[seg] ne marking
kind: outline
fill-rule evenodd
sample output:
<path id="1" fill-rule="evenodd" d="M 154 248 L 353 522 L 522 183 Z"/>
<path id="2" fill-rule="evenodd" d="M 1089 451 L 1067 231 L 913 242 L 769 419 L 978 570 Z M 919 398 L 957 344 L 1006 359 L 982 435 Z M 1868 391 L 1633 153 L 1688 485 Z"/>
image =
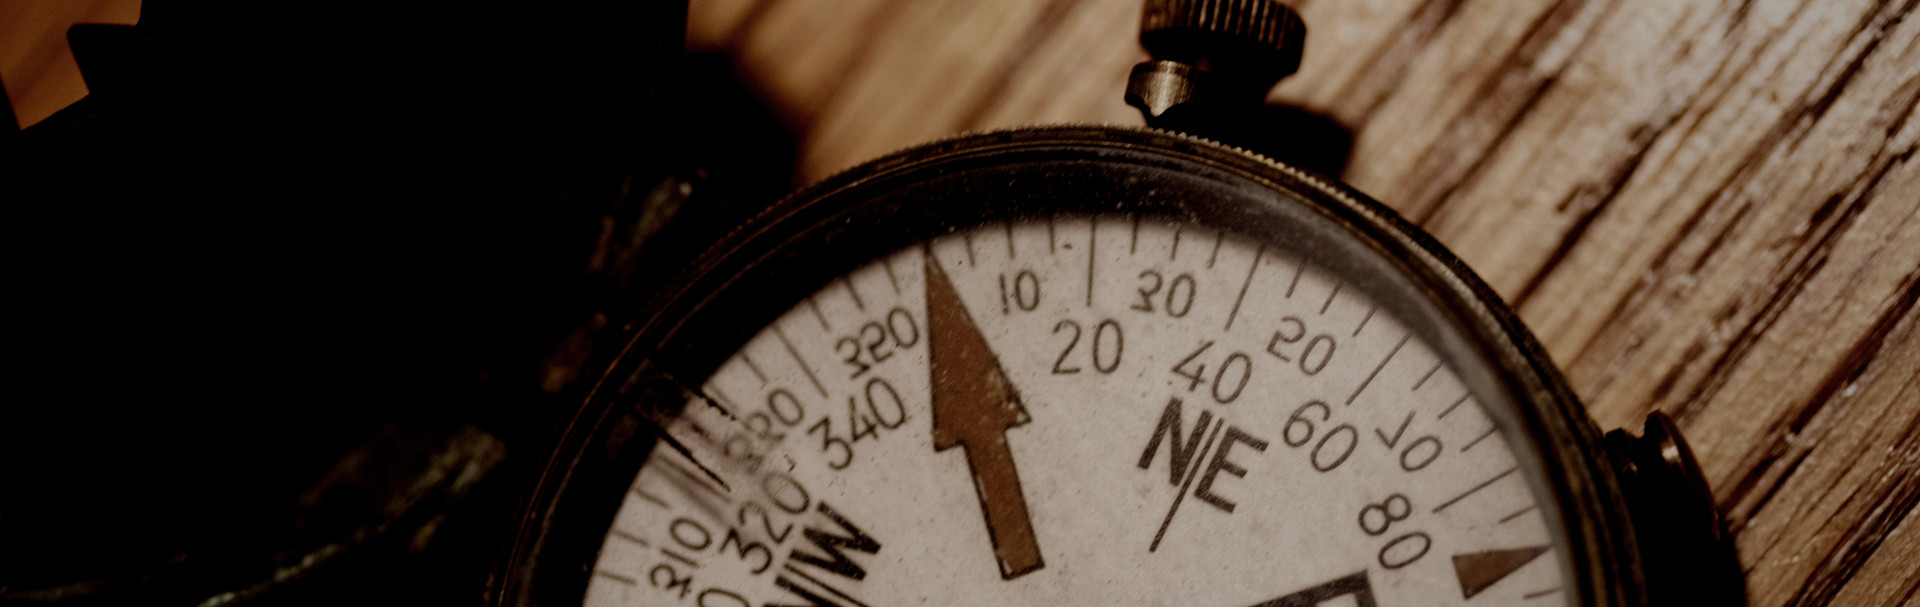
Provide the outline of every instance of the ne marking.
<path id="1" fill-rule="evenodd" d="M 1228 317 L 1223 330 L 1230 330 L 1239 310 L 1248 291 L 1253 277 L 1258 267 L 1266 245 L 1262 243 L 1250 263 L 1247 274 Z"/>
<path id="2" fill-rule="evenodd" d="M 776 322 L 772 327 L 777 338 L 785 349 L 799 366 L 812 384 L 823 398 L 829 395 L 815 373 L 799 354 Z"/>
<path id="3" fill-rule="evenodd" d="M 1192 460 L 1180 490 L 1176 497 L 1150 545 L 1149 552 L 1156 551 L 1181 503 L 1186 495 L 1194 479 L 1198 474 L 1198 469 L 1202 467 L 1198 462 L 1203 461 L 1217 438 L 1224 425 L 1224 417 L 1215 419 L 1214 428 Z"/>
<path id="4" fill-rule="evenodd" d="M 1349 395 L 1344 404 L 1350 406 L 1370 384 L 1412 337 L 1412 333 L 1408 332 L 1355 390 Z"/>
<path id="5" fill-rule="evenodd" d="M 1505 477 L 1518 471 L 1517 465 L 1497 474 L 1491 478 L 1476 485 L 1465 492 L 1441 504 L 1431 511 L 1436 514 L 1500 480 Z"/>

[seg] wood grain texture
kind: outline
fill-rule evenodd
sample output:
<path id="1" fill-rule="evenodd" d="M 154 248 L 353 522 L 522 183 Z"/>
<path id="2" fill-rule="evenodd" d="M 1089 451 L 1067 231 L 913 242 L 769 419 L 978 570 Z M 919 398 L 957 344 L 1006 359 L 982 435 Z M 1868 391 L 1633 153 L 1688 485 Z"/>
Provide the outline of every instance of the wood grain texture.
<path id="1" fill-rule="evenodd" d="M 1656 407 L 1677 415 L 1734 527 L 1752 605 L 1911 605 L 1920 599 L 1920 240 L 1920 119 L 1920 23 L 1913 0 L 1295 0 L 1310 29 L 1301 72 L 1272 91 L 1271 100 L 1329 115 L 1354 132 L 1354 153 L 1343 178 L 1420 223 L 1472 266 L 1521 313 L 1605 428 L 1631 424 Z M 803 139 L 801 177 L 812 180 L 888 151 L 959 132 L 1038 122 L 1140 123 L 1119 98 L 1128 67 L 1145 57 L 1135 43 L 1138 3 L 1120 0 L 890 2 L 867 0 L 696 0 L 691 7 L 693 45 L 729 50 Z"/>
<path id="2" fill-rule="evenodd" d="M 29 126 L 85 96 L 87 90 L 67 45 L 65 34 L 68 26 L 78 23 L 133 24 L 138 18 L 140 0 L 90 0 L 86 1 L 0 0 L 0 84 L 4 84 L 19 126 Z"/>

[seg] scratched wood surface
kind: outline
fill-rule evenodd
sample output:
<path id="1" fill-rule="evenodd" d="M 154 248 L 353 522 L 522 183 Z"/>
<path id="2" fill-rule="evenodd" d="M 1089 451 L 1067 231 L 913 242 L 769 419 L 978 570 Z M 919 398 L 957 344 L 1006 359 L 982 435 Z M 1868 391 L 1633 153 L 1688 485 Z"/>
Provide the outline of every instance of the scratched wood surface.
<path id="1" fill-rule="evenodd" d="M 1354 133 L 1354 154 L 1343 178 L 1423 225 L 1472 266 L 1522 314 L 1604 428 L 1633 425 L 1654 407 L 1673 413 L 1684 428 L 1733 527 L 1752 605 L 1910 605 L 1920 601 L 1920 228 L 1920 119 L 1920 19 L 1913 0 L 1294 0 L 1310 28 L 1303 68 L 1273 91 L 1271 100 L 1330 115 Z M 918 142 L 963 131 L 1038 123 L 1141 123 L 1119 96 L 1129 67 L 1145 57 L 1136 47 L 1138 3 L 1132 0 L 694 0 L 689 32 L 693 47 L 728 52 L 802 138 L 801 174 L 809 180 Z"/>

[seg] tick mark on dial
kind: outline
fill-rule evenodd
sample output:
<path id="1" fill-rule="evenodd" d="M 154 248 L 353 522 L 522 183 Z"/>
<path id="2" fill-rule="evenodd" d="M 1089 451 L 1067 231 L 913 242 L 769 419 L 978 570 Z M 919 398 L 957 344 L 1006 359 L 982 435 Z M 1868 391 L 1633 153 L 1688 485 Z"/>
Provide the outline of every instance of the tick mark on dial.
<path id="1" fill-rule="evenodd" d="M 1365 379 L 1350 395 L 1346 400 L 1344 404 L 1349 406 L 1355 402 L 1360 394 L 1365 390 L 1384 368 L 1412 337 L 1412 333 L 1408 332 Z"/>
<path id="2" fill-rule="evenodd" d="M 890 257 L 882 257 L 881 260 L 883 268 L 896 295 L 901 294 L 902 290 L 900 284 L 894 271 L 891 266 Z"/>
<path id="3" fill-rule="evenodd" d="M 1464 394 L 1440 413 L 1437 417 L 1437 419 L 1442 419 L 1469 400 L 1472 395 L 1469 391 L 1468 393 Z"/>
<path id="4" fill-rule="evenodd" d="M 1169 261 L 1177 261 L 1177 256 L 1178 250 L 1181 240 L 1182 233 L 1184 228 L 1184 224 L 1176 226 L 1173 236 Z"/>
<path id="5" fill-rule="evenodd" d="M 1417 391 L 1432 377 L 1438 372 L 1444 363 L 1436 360 L 1436 364 L 1417 381 L 1410 391 Z"/>
<path id="6" fill-rule="evenodd" d="M 977 267 L 977 263 L 973 243 L 971 236 L 971 232 L 961 233 L 961 235 L 967 257 L 967 264 L 969 268 L 973 268 Z"/>
<path id="7" fill-rule="evenodd" d="M 1056 253 L 1057 249 L 1055 231 L 1055 216 L 1049 215 L 1046 219 L 1047 232 L 1049 249 L 1049 254 L 1052 255 Z"/>
<path id="8" fill-rule="evenodd" d="M 762 386 L 767 385 L 768 379 L 764 373 L 747 353 L 743 348 L 740 354 L 740 358 L 749 369 L 751 373 L 755 376 Z"/>
<path id="9" fill-rule="evenodd" d="M 1432 512 L 1436 514 L 1455 504 L 1477 492 L 1484 489 L 1505 477 L 1518 471 L 1518 466 L 1516 465 L 1474 486 L 1463 493 L 1435 507 Z"/>
<path id="10" fill-rule="evenodd" d="M 1516 519 L 1530 512 L 1534 511 L 1538 508 L 1537 504 L 1529 504 L 1529 505 L 1503 517 L 1496 522 L 1500 525 Z"/>
<path id="11" fill-rule="evenodd" d="M 1015 249 L 1013 226 L 1013 222 L 1010 220 L 1003 224 L 1007 246 L 1008 257 L 1010 260 L 1017 257 Z"/>
<path id="12" fill-rule="evenodd" d="M 828 393 L 813 370 L 799 354 L 788 338 L 784 334 L 783 330 L 776 323 L 772 327 L 776 337 L 804 373 L 821 397 L 827 397 Z"/>
<path id="13" fill-rule="evenodd" d="M 1264 252 L 1265 244 L 1263 243 L 1258 247 L 1254 256 L 1250 263 L 1248 271 L 1225 324 L 1224 330 L 1230 330 L 1250 286 L 1252 278 L 1259 266 L 1260 259 Z"/>
<path id="14" fill-rule="evenodd" d="M 819 588 L 852 604 L 856 607 L 869 607 L 867 604 L 849 595 L 844 592 L 813 577 L 795 567 L 790 563 L 782 565 L 785 571 L 810 583 Z M 829 601 L 823 600 L 788 580 L 783 576 L 778 576 L 776 580 L 776 586 L 799 594 L 804 598 L 817 605 L 833 604 Z"/>
<path id="15" fill-rule="evenodd" d="M 620 529 L 616 528 L 610 532 L 616 537 L 628 541 L 643 547 L 651 547 L 649 543 L 636 535 Z"/>
<path id="16" fill-rule="evenodd" d="M 1485 439 L 1496 434 L 1499 429 L 1496 427 L 1492 427 L 1482 434 L 1473 439 L 1461 447 L 1461 452 L 1466 452 Z"/>
<path id="17" fill-rule="evenodd" d="M 1213 268 L 1225 236 L 1226 232 L 1221 230 L 1217 235 L 1206 265 L 1209 270 Z"/>
<path id="18" fill-rule="evenodd" d="M 696 473 L 677 463 L 659 458 L 649 461 L 650 466 L 654 460 L 660 460 L 660 470 L 664 473 L 668 473 L 665 478 L 668 482 L 677 486 L 685 493 L 693 495 L 690 489 L 697 489 L 720 500 L 724 504 L 731 504 L 731 499 L 728 493 L 730 489 L 713 472 L 697 462 L 676 439 L 663 433 L 660 438 L 688 461 L 698 468 L 701 474 Z M 707 481 L 721 485 L 716 487 Z"/>
<path id="19" fill-rule="evenodd" d="M 612 580 L 616 582 L 631 586 L 637 585 L 637 579 L 603 570 L 595 570 L 596 575 Z"/>
<path id="20" fill-rule="evenodd" d="M 824 331 L 832 331 L 831 326 L 827 318 L 822 312 L 813 297 L 808 297 L 805 301 L 809 309 L 821 325 Z"/>
<path id="21" fill-rule="evenodd" d="M 1130 214 L 1132 225 L 1131 230 L 1129 250 L 1130 255 L 1137 253 L 1137 247 L 1140 223 L 1141 220 L 1138 214 Z"/>
<path id="22" fill-rule="evenodd" d="M 733 403 L 735 402 L 720 390 L 717 386 L 710 384 L 702 388 L 703 395 L 727 411 L 729 415 L 733 415 L 733 412 L 739 410 Z"/>
<path id="23" fill-rule="evenodd" d="M 1343 286 L 1343 281 L 1337 281 L 1319 311 L 1319 314 L 1324 315 L 1329 309 L 1334 300 L 1340 292 Z"/>
<path id="24" fill-rule="evenodd" d="M 1087 280 L 1085 298 L 1085 306 L 1092 307 L 1095 282 L 1095 265 L 1097 258 L 1097 226 L 1098 216 L 1091 216 L 1089 220 L 1089 244 L 1087 249 L 1088 257 Z"/>
<path id="25" fill-rule="evenodd" d="M 1358 337 L 1378 310 L 1378 306 L 1371 306 L 1352 334 L 1353 337 Z"/>
<path id="26" fill-rule="evenodd" d="M 637 484 L 629 490 L 634 495 L 660 508 L 665 509 L 670 508 L 670 505 L 663 499 L 657 496 L 651 494 L 642 489 Z"/>
<path id="27" fill-rule="evenodd" d="M 1547 596 L 1561 591 L 1560 586 L 1547 589 L 1528 593 L 1522 596 L 1523 599 L 1532 599 Z"/>
<path id="28" fill-rule="evenodd" d="M 845 287 L 856 306 L 859 311 L 864 312 L 865 310 L 864 303 L 852 282 L 850 277 L 851 275 L 842 276 L 841 281 Z"/>
<path id="29" fill-rule="evenodd" d="M 1300 262 L 1296 267 L 1296 271 L 1290 282 L 1287 290 L 1285 294 L 1285 298 L 1290 299 L 1294 293 L 1300 281 L 1305 269 L 1307 263 L 1304 257 L 1301 257 Z"/>

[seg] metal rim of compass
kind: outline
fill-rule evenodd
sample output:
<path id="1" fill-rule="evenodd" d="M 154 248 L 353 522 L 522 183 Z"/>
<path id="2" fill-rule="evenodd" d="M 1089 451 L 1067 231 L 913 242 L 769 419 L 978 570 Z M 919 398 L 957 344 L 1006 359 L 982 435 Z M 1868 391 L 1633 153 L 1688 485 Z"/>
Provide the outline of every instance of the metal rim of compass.
<path id="1" fill-rule="evenodd" d="M 1549 515 L 1551 533 L 1568 554 L 1571 595 L 1584 606 L 1645 604 L 1647 597 L 1639 550 L 1618 481 L 1607 463 L 1600 434 L 1543 349 L 1500 297 L 1442 246 L 1389 208 L 1344 185 L 1234 148 L 1171 132 L 1125 127 L 1063 126 L 1026 128 L 961 136 L 900 151 L 838 174 L 781 201 L 724 238 L 670 284 L 636 317 L 630 340 L 580 406 L 531 491 L 513 546 L 500 566 L 499 604 L 576 604 L 622 495 L 655 444 L 654 432 L 678 412 L 695 384 L 769 321 L 830 280 L 884 253 L 963 228 L 1037 214 L 1135 213 L 1231 227 L 1252 238 L 1309 238 L 1308 245 L 1372 249 L 1349 261 L 1382 284 L 1363 285 L 1389 294 L 1425 298 L 1440 317 L 1413 321 L 1419 331 L 1456 331 L 1462 348 L 1490 363 L 1498 389 L 1510 395 L 1518 418 L 1508 420 L 1522 462 L 1532 461 L 1557 507 Z M 1301 233 L 1300 225 L 1334 227 L 1329 233 Z"/>

